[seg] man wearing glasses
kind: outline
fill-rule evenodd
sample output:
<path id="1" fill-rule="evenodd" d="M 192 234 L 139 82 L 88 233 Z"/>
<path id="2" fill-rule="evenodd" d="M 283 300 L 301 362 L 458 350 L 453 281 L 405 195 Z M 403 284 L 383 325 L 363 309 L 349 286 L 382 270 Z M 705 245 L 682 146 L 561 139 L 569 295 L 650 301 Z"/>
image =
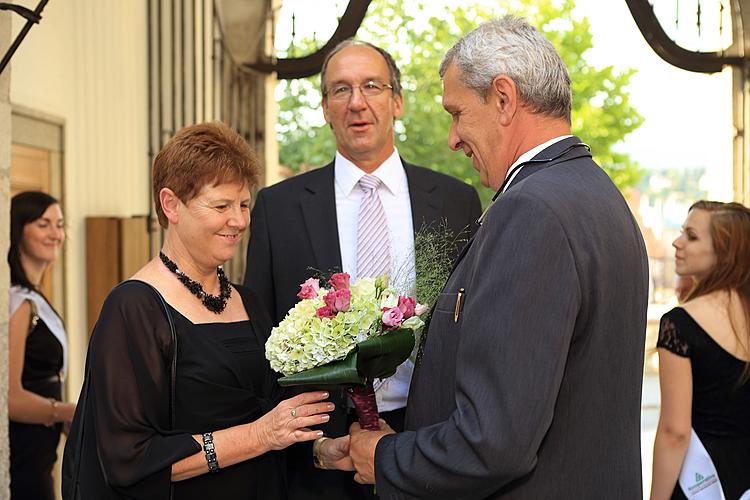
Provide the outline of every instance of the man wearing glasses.
<path id="1" fill-rule="evenodd" d="M 399 70 L 389 52 L 366 42 L 348 40 L 341 43 L 326 56 L 321 72 L 322 109 L 336 140 L 335 160 L 328 165 L 261 190 L 252 213 L 252 226 L 245 284 L 263 300 L 277 324 L 297 301 L 298 285 L 315 273 L 311 269 L 323 271 L 342 270 L 350 274 L 352 279 L 389 273 L 403 292 L 408 292 L 414 281 L 414 234 L 424 226 L 437 226 L 445 221 L 454 234 L 468 237 L 481 211 L 477 191 L 459 180 L 423 167 L 412 165 L 400 158 L 394 144 L 394 122 L 404 111 Z M 372 487 L 361 487 L 353 482 L 351 473 L 316 470 L 313 466 L 311 446 L 302 444 L 289 449 L 288 460 L 290 500 L 365 498 L 372 495 Z M 394 429 L 402 430 L 406 402 L 413 364 L 407 360 L 392 378 L 376 382 L 376 395 L 381 415 Z M 347 403 L 343 395 L 332 391 L 331 398 L 337 406 L 324 430 L 326 436 L 337 437 L 348 433 Z"/>

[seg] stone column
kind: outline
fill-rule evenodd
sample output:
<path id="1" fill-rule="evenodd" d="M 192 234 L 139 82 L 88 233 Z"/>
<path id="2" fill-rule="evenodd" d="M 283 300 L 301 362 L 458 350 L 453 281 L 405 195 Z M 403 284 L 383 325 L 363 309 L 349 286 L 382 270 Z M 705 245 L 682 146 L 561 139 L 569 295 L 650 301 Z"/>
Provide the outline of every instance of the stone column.
<path id="1" fill-rule="evenodd" d="M 0 492 L 0 499 L 6 499 L 10 497 L 9 490 L 9 463 L 7 399 L 8 385 L 8 308 L 10 273 L 7 265 L 0 265 L 0 423 Z M 0 229 L 0 257 L 5 264 L 9 244 L 10 176 L 11 144 L 11 108 L 9 98 L 10 76 L 10 64 L 0 76 Z M 11 15 L 9 11 L 1 11 L 0 16 L 0 51 L 3 55 L 11 43 Z"/>

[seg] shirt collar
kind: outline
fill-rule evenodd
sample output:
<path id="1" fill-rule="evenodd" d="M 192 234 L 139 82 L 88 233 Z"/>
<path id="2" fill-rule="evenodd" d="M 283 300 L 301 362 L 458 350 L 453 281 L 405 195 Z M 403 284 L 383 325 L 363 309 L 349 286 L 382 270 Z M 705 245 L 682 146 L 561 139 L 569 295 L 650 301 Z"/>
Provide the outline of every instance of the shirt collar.
<path id="1" fill-rule="evenodd" d="M 537 155 L 550 146 L 556 143 L 572 136 L 573 135 L 564 135 L 556 137 L 536 146 L 519 156 L 519 158 L 511 165 L 506 173 L 506 176 L 503 189 L 503 193 L 510 187 L 515 177 L 525 165 L 518 168 L 515 167 L 532 159 Z M 499 193 L 495 195 L 490 203 L 477 220 L 477 224 L 481 225 L 491 207 L 497 199 Z"/>
<path id="2" fill-rule="evenodd" d="M 563 135 L 551 139 L 543 143 L 538 145 L 526 152 L 519 156 L 519 158 L 511 165 L 506 174 L 506 179 L 513 170 L 515 166 L 532 159 L 538 154 L 550 146 L 558 142 L 567 138 L 572 137 L 572 135 Z"/>
<path id="3" fill-rule="evenodd" d="M 392 154 L 371 174 L 379 178 L 390 192 L 395 195 L 399 193 L 403 186 L 405 178 L 405 173 L 397 149 L 394 147 Z M 335 182 L 346 196 L 349 196 L 357 184 L 359 180 L 366 173 L 337 151 L 334 163 L 334 176 Z"/>

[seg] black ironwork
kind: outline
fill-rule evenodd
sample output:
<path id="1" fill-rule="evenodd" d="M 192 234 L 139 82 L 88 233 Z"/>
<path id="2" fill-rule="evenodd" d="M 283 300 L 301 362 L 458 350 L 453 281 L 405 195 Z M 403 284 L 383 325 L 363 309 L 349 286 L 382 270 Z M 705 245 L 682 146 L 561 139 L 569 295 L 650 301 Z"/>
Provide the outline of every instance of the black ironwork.
<path id="1" fill-rule="evenodd" d="M 747 57 L 728 55 L 725 51 L 699 52 L 688 50 L 680 46 L 668 37 L 654 13 L 653 8 L 648 0 L 626 0 L 629 9 L 645 40 L 658 55 L 667 62 L 679 68 L 694 72 L 709 73 L 720 72 L 724 66 L 741 66 L 750 61 Z"/>
<path id="2" fill-rule="evenodd" d="M 41 0 L 34 11 L 32 11 L 25 7 L 9 3 L 0 3 L 0 10 L 9 10 L 25 18 L 27 21 L 5 54 L 0 62 L 0 75 L 2 73 L 14 54 L 33 25 L 39 23 L 41 19 L 41 13 L 49 0 Z"/>
<path id="3" fill-rule="evenodd" d="M 335 31 L 329 40 L 322 47 L 312 54 L 297 58 L 284 58 L 269 62 L 261 62 L 245 65 L 249 68 L 264 73 L 276 72 L 279 79 L 294 79 L 308 77 L 319 73 L 326 54 L 340 42 L 355 35 L 365 16 L 371 0 L 350 0 L 348 5 Z"/>
<path id="4" fill-rule="evenodd" d="M 701 13 L 702 15 L 701 9 L 701 5 L 700 0 L 697 3 L 696 21 L 697 25 L 698 36 L 700 37 L 701 33 Z"/>
<path id="5" fill-rule="evenodd" d="M 295 49 L 294 51 L 295 48 L 293 44 L 295 39 L 296 33 L 296 16 L 293 12 L 291 22 L 292 20 L 292 28 L 291 35 L 292 45 L 290 48 L 290 52 L 292 52 L 288 55 L 294 55 Z"/>

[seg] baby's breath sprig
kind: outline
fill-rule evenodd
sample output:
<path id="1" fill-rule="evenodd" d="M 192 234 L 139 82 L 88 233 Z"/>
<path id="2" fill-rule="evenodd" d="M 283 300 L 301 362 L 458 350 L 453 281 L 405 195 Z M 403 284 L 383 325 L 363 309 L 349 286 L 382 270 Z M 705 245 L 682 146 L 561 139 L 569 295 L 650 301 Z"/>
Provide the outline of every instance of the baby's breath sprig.
<path id="1" fill-rule="evenodd" d="M 468 230 L 463 231 L 458 235 L 448 226 L 447 221 L 443 220 L 438 223 L 424 226 L 415 234 L 414 249 L 416 277 L 415 294 L 418 302 L 432 306 L 443 288 L 454 265 L 455 261 L 464 245 L 468 242 Z"/>

